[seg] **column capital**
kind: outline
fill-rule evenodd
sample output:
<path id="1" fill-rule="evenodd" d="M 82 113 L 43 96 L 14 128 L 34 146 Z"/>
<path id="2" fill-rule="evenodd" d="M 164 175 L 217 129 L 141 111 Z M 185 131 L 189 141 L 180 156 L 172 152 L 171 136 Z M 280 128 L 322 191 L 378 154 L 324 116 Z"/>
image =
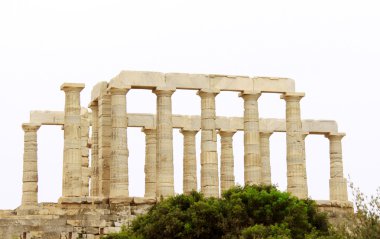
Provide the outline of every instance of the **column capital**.
<path id="1" fill-rule="evenodd" d="M 132 87 L 119 87 L 111 86 L 107 88 L 107 92 L 108 92 L 113 95 L 126 95 L 130 89 Z"/>
<path id="2" fill-rule="evenodd" d="M 41 125 L 39 124 L 27 123 L 23 123 L 22 125 L 22 129 L 26 132 L 35 132 L 39 130 L 37 129 L 39 129 Z"/>
<path id="3" fill-rule="evenodd" d="M 305 95 L 305 93 L 301 92 L 287 92 L 283 94 L 280 97 L 280 98 L 285 100 L 286 101 L 300 101 Z"/>
<path id="4" fill-rule="evenodd" d="M 345 136 L 347 135 L 344 133 L 338 133 L 333 132 L 325 134 L 325 137 L 329 139 L 330 140 L 340 140 Z"/>
<path id="5" fill-rule="evenodd" d="M 67 92 L 80 92 L 85 88 L 85 84 L 81 83 L 63 83 L 60 88 L 62 91 Z"/>
<path id="6" fill-rule="evenodd" d="M 302 132 L 302 137 L 305 141 L 305 138 L 311 133 L 309 132 Z"/>
<path id="7" fill-rule="evenodd" d="M 142 127 L 141 130 L 141 132 L 147 133 L 151 133 L 156 132 L 156 128 L 144 127 Z"/>
<path id="8" fill-rule="evenodd" d="M 260 136 L 269 138 L 274 132 L 272 131 L 261 131 L 263 132 L 259 132 Z"/>
<path id="9" fill-rule="evenodd" d="M 158 96 L 171 96 L 176 90 L 176 88 L 172 87 L 156 87 L 152 92 Z"/>
<path id="10" fill-rule="evenodd" d="M 261 95 L 261 92 L 257 91 L 241 91 L 243 92 L 239 93 L 239 97 L 241 97 L 245 100 L 250 100 L 248 99 L 254 100 L 258 100 Z"/>
<path id="11" fill-rule="evenodd" d="M 201 89 L 197 91 L 197 95 L 199 95 L 201 97 L 214 96 L 214 97 L 220 93 L 220 90 L 216 89 L 209 89 L 203 88 L 205 89 Z"/>
<path id="12" fill-rule="evenodd" d="M 218 129 L 218 134 L 222 137 L 232 137 L 237 131 L 238 130 L 224 129 L 220 129 L 219 131 Z"/>
<path id="13" fill-rule="evenodd" d="M 187 134 L 191 134 L 196 135 L 199 131 L 201 129 L 193 129 L 185 128 L 181 128 L 180 131 L 180 133 L 184 134 L 183 135 Z"/>

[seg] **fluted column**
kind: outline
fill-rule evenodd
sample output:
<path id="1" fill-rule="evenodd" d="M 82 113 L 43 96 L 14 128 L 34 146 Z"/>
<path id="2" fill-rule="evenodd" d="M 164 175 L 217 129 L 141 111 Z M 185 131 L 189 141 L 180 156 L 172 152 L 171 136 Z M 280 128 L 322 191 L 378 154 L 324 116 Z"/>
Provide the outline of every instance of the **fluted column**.
<path id="1" fill-rule="evenodd" d="M 308 197 L 307 181 L 305 176 L 306 174 L 305 161 L 302 125 L 300 107 L 300 100 L 304 97 L 304 93 L 287 93 L 282 95 L 282 99 L 286 100 L 286 131 L 287 153 L 287 191 L 300 198 L 304 199 Z"/>
<path id="2" fill-rule="evenodd" d="M 98 103 L 99 102 L 95 101 L 91 103 L 89 107 L 91 108 L 92 112 L 92 124 L 91 129 L 92 133 L 91 140 L 91 190 L 90 195 L 93 196 L 99 196 L 99 165 L 98 144 Z"/>
<path id="3" fill-rule="evenodd" d="M 201 165 L 201 192 L 207 197 L 219 197 L 219 186 L 218 163 L 217 146 L 216 123 L 215 98 L 219 91 L 206 89 L 198 91 L 198 94 L 201 98 Z"/>
<path id="4" fill-rule="evenodd" d="M 233 142 L 233 135 L 237 132 L 235 131 L 226 130 L 220 129 L 219 134 L 221 137 L 221 173 L 220 177 L 221 185 L 221 192 L 225 191 L 229 189 L 235 185 L 234 168 Z"/>
<path id="5" fill-rule="evenodd" d="M 153 91 L 157 97 L 157 124 L 157 169 L 156 192 L 158 197 L 163 196 L 163 197 L 174 196 L 174 176 L 173 153 L 173 143 L 172 120 L 172 104 L 171 97 L 175 90 L 176 89 L 162 88 L 158 88 Z"/>
<path id="6" fill-rule="evenodd" d="M 98 163 L 99 179 L 99 196 L 106 198 L 110 197 L 109 196 L 110 190 L 110 176 L 111 146 L 112 129 L 111 116 L 111 97 L 109 93 L 105 89 L 101 94 L 98 100 L 98 136 L 98 153 L 99 159 Z"/>
<path id="7" fill-rule="evenodd" d="M 302 148 L 303 156 L 302 156 L 304 160 L 303 168 L 305 168 L 301 171 L 305 174 L 303 176 L 305 181 L 307 182 L 307 173 L 306 156 L 306 138 L 309 134 L 309 132 L 303 132 L 302 135 Z"/>
<path id="8" fill-rule="evenodd" d="M 24 144 L 23 167 L 23 184 L 22 188 L 23 190 L 22 197 L 22 201 L 21 208 L 30 208 L 37 207 L 38 203 L 38 181 L 37 158 L 37 132 L 41 125 L 31 124 L 23 124 L 22 127 L 24 131 Z"/>
<path id="9" fill-rule="evenodd" d="M 347 190 L 347 181 L 344 177 L 343 171 L 342 150 L 342 146 L 341 141 L 345 134 L 343 133 L 331 133 L 325 136 L 330 140 L 330 178 L 329 182 L 330 190 L 330 200 L 343 201 L 348 201 Z"/>
<path id="10" fill-rule="evenodd" d="M 184 146 L 183 151 L 183 192 L 184 194 L 188 194 L 192 191 L 196 191 L 197 189 L 197 182 L 196 159 L 196 135 L 198 132 L 198 130 L 188 130 L 182 129 L 180 132 L 183 134 L 184 138 L 183 142 Z"/>
<path id="11" fill-rule="evenodd" d="M 144 169 L 145 173 L 145 192 L 144 196 L 147 197 L 156 197 L 156 179 L 157 181 L 156 174 L 156 146 L 157 148 L 156 141 L 156 129 L 151 129 L 143 128 L 142 130 L 145 134 L 145 165 Z"/>
<path id="12" fill-rule="evenodd" d="M 81 120 L 80 93 L 84 87 L 84 84 L 66 83 L 61 86 L 61 90 L 65 91 L 64 130 L 64 148 L 63 171 L 63 178 L 62 197 L 80 197 L 82 189 L 82 165 L 81 142 Z"/>
<path id="13" fill-rule="evenodd" d="M 239 95 L 244 99 L 244 180 L 245 184 L 261 184 L 261 170 L 262 165 L 260 153 L 260 145 L 259 124 L 258 99 L 261 95 L 261 93 L 255 92 L 243 92 Z"/>
<path id="14" fill-rule="evenodd" d="M 108 90 L 111 94 L 111 123 L 112 127 L 111 148 L 110 175 L 110 199 L 124 198 L 129 196 L 128 183 L 129 185 L 128 174 L 128 156 L 129 154 L 127 144 L 127 124 L 126 95 L 129 89 L 112 87 Z"/>
<path id="15" fill-rule="evenodd" d="M 82 150 L 81 148 L 82 154 L 82 196 L 88 196 L 89 194 L 89 179 L 90 175 L 89 168 L 89 150 L 88 146 L 89 138 L 89 127 L 88 112 L 87 108 L 82 108 L 81 111 L 81 142 Z"/>
<path id="16" fill-rule="evenodd" d="M 270 154 L 270 137 L 273 133 L 274 132 L 267 131 L 265 132 L 260 132 L 260 149 L 262 165 L 261 178 L 262 179 L 261 183 L 265 185 L 270 185 L 272 184 L 271 177 L 271 173 Z"/>

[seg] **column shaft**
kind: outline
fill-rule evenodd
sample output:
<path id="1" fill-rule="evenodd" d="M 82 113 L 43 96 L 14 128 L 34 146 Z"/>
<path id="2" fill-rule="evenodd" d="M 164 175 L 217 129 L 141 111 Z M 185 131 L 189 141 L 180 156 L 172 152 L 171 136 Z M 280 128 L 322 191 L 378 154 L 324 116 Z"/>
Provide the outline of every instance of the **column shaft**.
<path id="1" fill-rule="evenodd" d="M 24 208 L 32 207 L 36 207 L 38 203 L 38 181 L 37 158 L 37 132 L 41 125 L 27 124 L 23 124 L 22 127 L 24 131 L 24 144 L 23 167 L 23 185 L 22 202 L 21 207 Z"/>
<path id="2" fill-rule="evenodd" d="M 174 92 L 174 89 L 157 89 L 153 91 L 157 96 L 157 140 L 157 170 L 156 191 L 158 197 L 163 196 L 163 197 L 174 196 L 174 176 L 173 153 L 173 143 L 172 120 L 172 104 L 171 97 Z"/>
<path id="3" fill-rule="evenodd" d="M 80 197 L 82 192 L 82 164 L 81 141 L 81 120 L 80 93 L 84 86 L 84 84 L 69 84 L 65 83 L 60 87 L 65 93 L 64 139 L 64 148 L 63 171 L 63 178 L 62 197 Z"/>
<path id="4" fill-rule="evenodd" d="M 201 90 L 197 92 L 201 99 L 201 165 L 201 190 L 203 194 L 207 197 L 219 197 L 219 180 L 218 165 L 217 144 L 216 125 L 215 98 L 218 93 L 217 91 L 209 90 Z"/>
<path id="5" fill-rule="evenodd" d="M 128 91 L 128 89 L 110 88 L 111 96 L 111 115 L 112 127 L 111 150 L 110 173 L 110 198 L 120 198 L 129 196 L 128 183 L 129 185 L 128 174 L 128 156 L 129 154 L 127 144 L 127 122 L 126 99 L 126 94 Z"/>
<path id="6" fill-rule="evenodd" d="M 81 117 L 81 138 L 82 166 L 82 196 L 88 196 L 89 194 L 89 176 L 90 178 L 89 169 L 89 150 L 88 146 L 89 138 L 89 127 L 88 112 L 87 108 L 82 108 Z"/>
<path id="7" fill-rule="evenodd" d="M 270 136 L 271 136 L 273 132 L 260 132 L 260 144 L 261 152 L 262 168 L 261 175 L 262 179 L 261 183 L 265 185 L 270 185 L 272 184 L 271 177 L 271 173 L 270 154 Z"/>
<path id="8" fill-rule="evenodd" d="M 229 189 L 235 185 L 234 168 L 233 144 L 233 135 L 237 132 L 235 131 L 225 131 L 221 130 L 220 129 L 219 134 L 221 137 L 221 174 L 220 178 L 221 182 L 221 192 L 225 191 Z"/>
<path id="9" fill-rule="evenodd" d="M 91 190 L 90 195 L 93 196 L 99 196 L 99 165 L 98 144 L 98 102 L 96 101 L 90 105 L 92 112 L 92 128 L 91 147 Z"/>
<path id="10" fill-rule="evenodd" d="M 142 130 L 145 134 L 145 165 L 144 169 L 145 173 L 145 193 L 144 197 L 156 197 L 156 179 L 157 181 L 156 174 L 156 147 L 157 149 L 156 140 L 156 134 L 157 134 L 155 129 L 147 129 L 145 128 Z"/>
<path id="11" fill-rule="evenodd" d="M 341 201 L 348 201 L 347 188 L 347 181 L 344 177 L 343 171 L 342 150 L 342 146 L 341 141 L 345 134 L 343 133 L 336 133 L 334 134 L 332 133 L 326 136 L 330 142 L 330 179 L 329 183 L 330 189 L 330 200 Z"/>
<path id="12" fill-rule="evenodd" d="M 196 191 L 197 189 L 197 183 L 196 160 L 196 134 L 199 132 L 196 130 L 186 130 L 182 129 L 181 132 L 184 137 L 183 144 L 184 142 L 183 155 L 183 192 L 184 194 L 188 194 L 192 191 Z"/>
<path id="13" fill-rule="evenodd" d="M 286 102 L 286 127 L 287 157 L 287 190 L 295 196 L 304 199 L 308 197 L 308 192 L 306 176 L 306 170 L 305 165 L 303 136 L 302 125 L 300 110 L 300 101 L 304 94 L 302 93 L 288 93 L 281 96 Z"/>
<path id="14" fill-rule="evenodd" d="M 258 101 L 259 96 L 260 98 L 261 93 L 246 93 L 244 92 L 239 95 L 244 99 L 244 178 L 245 184 L 261 184 L 261 170 L 262 165 L 260 153 L 260 145 L 259 124 Z"/>
<path id="15" fill-rule="evenodd" d="M 307 183 L 307 173 L 306 156 L 306 138 L 309 134 L 309 132 L 303 132 L 302 137 L 302 149 L 303 154 L 302 156 L 304 160 L 303 164 L 303 168 L 302 173 L 304 174 L 303 177 L 305 182 Z"/>
<path id="16" fill-rule="evenodd" d="M 101 93 L 98 102 L 99 102 L 98 119 L 98 124 L 99 128 L 98 135 L 98 154 L 99 159 L 98 163 L 99 177 L 99 196 L 104 197 L 109 197 L 110 183 L 110 169 L 111 147 L 110 149 L 112 132 L 111 119 L 111 96 L 105 91 Z"/>

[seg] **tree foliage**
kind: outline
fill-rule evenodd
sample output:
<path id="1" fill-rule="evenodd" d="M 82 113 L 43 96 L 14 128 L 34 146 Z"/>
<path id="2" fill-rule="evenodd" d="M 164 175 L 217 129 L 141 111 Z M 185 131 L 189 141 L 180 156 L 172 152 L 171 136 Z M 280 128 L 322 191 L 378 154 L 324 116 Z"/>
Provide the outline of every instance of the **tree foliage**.
<path id="1" fill-rule="evenodd" d="M 329 235 L 328 223 L 325 215 L 318 212 L 315 202 L 311 200 L 301 200 L 287 193 L 281 192 L 272 186 L 249 186 L 241 187 L 237 186 L 223 193 L 222 198 L 205 198 L 201 193 L 193 192 L 189 195 L 179 195 L 162 201 L 151 208 L 147 214 L 141 216 L 134 220 L 130 229 L 124 233 L 124 237 L 117 237 L 113 235 L 107 236 L 108 239 L 123 238 L 153 238 L 157 239 L 172 238 L 194 239 L 199 238 L 208 238 L 213 239 L 222 238 L 226 239 L 239 238 L 250 239 L 257 238 L 285 238 L 304 239 L 321 238 Z"/>
<path id="2" fill-rule="evenodd" d="M 354 202 L 354 206 L 356 213 L 352 213 L 351 215 L 348 215 L 348 220 L 344 223 L 335 228 L 335 234 L 336 238 L 349 239 L 380 239 L 380 188 L 377 189 L 377 193 L 369 197 L 362 193 L 359 188 L 354 186 L 351 182 L 350 185 Z"/>

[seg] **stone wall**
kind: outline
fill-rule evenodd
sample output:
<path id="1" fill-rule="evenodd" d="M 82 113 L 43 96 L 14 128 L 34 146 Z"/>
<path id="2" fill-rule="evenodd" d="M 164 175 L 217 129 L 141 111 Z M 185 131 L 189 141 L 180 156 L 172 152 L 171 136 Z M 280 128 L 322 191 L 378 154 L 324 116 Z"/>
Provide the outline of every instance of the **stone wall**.
<path id="1" fill-rule="evenodd" d="M 97 239 L 104 235 L 115 232 L 119 232 L 124 224 L 127 228 L 133 219 L 137 216 L 146 212 L 151 206 L 155 204 L 155 200 L 135 197 L 127 200 L 121 203 L 111 204 L 104 200 L 95 201 L 90 199 L 86 201 L 80 201 L 73 203 L 40 203 L 37 208 L 28 210 L 18 209 L 14 210 L 0 211 L 0 239 L 30 239 L 34 238 L 53 239 L 71 239 L 82 238 Z"/>

